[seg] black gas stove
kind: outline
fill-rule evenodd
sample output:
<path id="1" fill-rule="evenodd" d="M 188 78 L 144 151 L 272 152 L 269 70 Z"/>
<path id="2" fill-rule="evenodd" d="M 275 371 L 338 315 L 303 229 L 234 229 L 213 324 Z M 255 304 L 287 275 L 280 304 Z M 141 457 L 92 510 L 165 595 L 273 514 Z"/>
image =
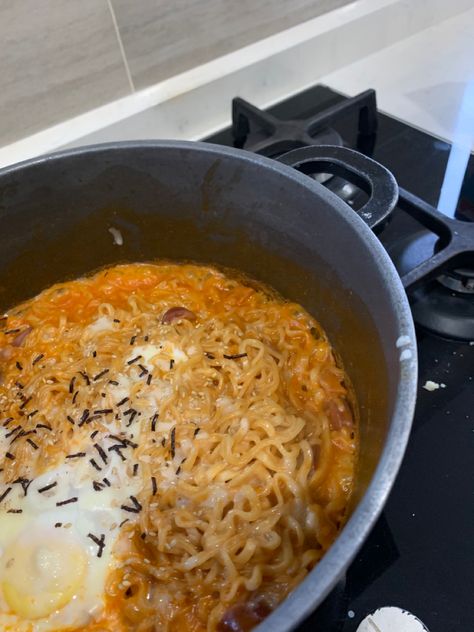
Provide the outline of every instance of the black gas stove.
<path id="1" fill-rule="evenodd" d="M 399 205 L 378 235 L 401 275 L 409 297 L 417 327 L 419 358 L 419 388 L 415 419 L 404 462 L 383 513 L 345 577 L 321 607 L 299 628 L 299 632 L 355 632 L 359 629 L 365 632 L 408 632 L 409 627 L 385 627 L 372 613 L 381 607 L 394 606 L 415 614 L 430 632 L 469 632 L 474 626 L 474 156 L 377 111 L 375 91 L 370 90 L 350 99 L 320 84 L 263 111 L 237 97 L 233 103 L 233 126 L 205 139 L 210 142 L 239 147 L 275 158 L 289 150 L 310 144 L 332 144 L 353 147 L 379 161 L 394 173 L 401 190 Z M 356 209 L 362 205 L 367 196 L 355 186 L 337 177 L 321 174 L 316 177 Z"/>

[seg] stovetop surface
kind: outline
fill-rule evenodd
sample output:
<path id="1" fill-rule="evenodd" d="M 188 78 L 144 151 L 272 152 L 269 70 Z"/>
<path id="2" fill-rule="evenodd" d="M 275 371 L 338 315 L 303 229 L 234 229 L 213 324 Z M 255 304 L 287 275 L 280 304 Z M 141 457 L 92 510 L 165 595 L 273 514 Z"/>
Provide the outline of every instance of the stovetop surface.
<path id="1" fill-rule="evenodd" d="M 468 342 L 447 340 L 417 328 L 419 359 L 419 381 L 417 405 L 413 427 L 403 464 L 383 513 L 349 570 L 345 580 L 334 593 L 330 624 L 321 625 L 317 612 L 299 627 L 299 631 L 355 632 L 361 621 L 370 613 L 383 606 L 398 606 L 415 614 L 431 632 L 467 632 L 474 629 L 474 346 Z M 451 145 L 383 114 L 378 115 L 378 132 L 368 147 L 357 138 L 357 119 L 352 114 L 338 120 L 333 126 L 349 147 L 356 147 L 372 156 L 393 172 L 400 186 L 437 208 L 440 199 L 443 213 L 474 222 L 474 157 L 448 168 Z M 341 95 L 324 86 L 316 86 L 273 107 L 268 111 L 282 119 L 306 118 L 344 99 Z M 403 239 L 411 219 L 396 209 L 392 222 L 379 237 L 389 251 L 396 250 L 397 240 Z M 205 139 L 210 142 L 232 146 L 233 140 L 230 128 Z M 423 387 L 428 380 L 440 387 L 430 392 Z"/>

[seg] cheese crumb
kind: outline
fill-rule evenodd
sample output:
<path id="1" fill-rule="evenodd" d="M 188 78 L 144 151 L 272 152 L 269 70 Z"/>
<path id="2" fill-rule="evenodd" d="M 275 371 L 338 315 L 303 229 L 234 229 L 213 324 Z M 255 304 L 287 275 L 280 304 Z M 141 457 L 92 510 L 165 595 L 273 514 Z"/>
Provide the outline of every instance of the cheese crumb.
<path id="1" fill-rule="evenodd" d="M 440 384 L 430 380 L 427 380 L 423 386 L 424 389 L 428 391 L 432 392 L 439 389 L 440 388 Z"/>

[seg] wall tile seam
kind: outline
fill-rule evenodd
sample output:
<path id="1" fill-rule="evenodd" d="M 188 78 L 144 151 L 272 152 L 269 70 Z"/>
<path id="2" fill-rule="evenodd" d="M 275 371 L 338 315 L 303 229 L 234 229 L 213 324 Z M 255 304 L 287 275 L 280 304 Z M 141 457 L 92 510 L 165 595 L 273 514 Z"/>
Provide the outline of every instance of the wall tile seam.
<path id="1" fill-rule="evenodd" d="M 128 82 L 130 88 L 130 92 L 133 94 L 136 90 L 133 79 L 122 38 L 116 17 L 114 8 L 111 0 L 106 0 L 109 10 L 111 17 L 119 48 Z"/>

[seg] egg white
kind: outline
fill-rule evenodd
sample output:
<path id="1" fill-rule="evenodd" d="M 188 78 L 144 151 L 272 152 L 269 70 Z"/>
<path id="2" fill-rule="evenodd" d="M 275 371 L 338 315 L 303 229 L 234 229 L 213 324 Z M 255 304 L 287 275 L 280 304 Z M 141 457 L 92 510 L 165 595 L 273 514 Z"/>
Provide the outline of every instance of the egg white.
<path id="1" fill-rule="evenodd" d="M 130 495 L 137 496 L 149 480 L 143 481 L 139 473 L 136 477 L 130 476 L 130 463 L 121 459 L 119 454 L 107 451 L 107 463 L 103 462 L 87 434 L 82 445 L 75 443 L 73 452 L 87 452 L 85 457 L 67 460 L 34 479 L 28 487 L 26 497 L 20 484 L 11 485 L 12 490 L 0 505 L 0 631 L 5 632 L 51 632 L 58 629 L 83 627 L 92 620 L 99 619 L 104 606 L 106 578 L 118 563 L 114 556 L 113 551 L 121 532 L 120 526 L 126 518 L 132 520 L 137 517 L 122 510 L 122 505 L 130 505 Z M 60 561 L 65 570 L 71 562 L 67 552 L 69 541 L 71 550 L 79 550 L 85 561 L 85 571 L 67 604 L 42 617 L 33 619 L 12 613 L 2 587 L 8 582 L 12 570 L 8 568 L 9 552 L 23 543 L 40 559 L 45 545 L 51 555 L 63 555 Z M 131 429 L 127 426 L 127 416 L 102 422 L 104 429 L 93 440 L 106 448 L 114 442 L 107 441 L 107 434 L 124 434 L 135 441 L 139 441 L 144 423 L 149 423 L 150 416 L 172 392 L 173 388 L 166 375 L 171 369 L 170 359 L 177 365 L 190 359 L 184 351 L 169 343 L 162 345 L 137 345 L 128 359 L 141 354 L 141 361 L 154 375 L 153 381 L 133 404 L 141 413 Z M 105 388 L 108 404 L 114 406 L 125 397 L 129 397 L 138 381 L 136 368 L 130 367 L 114 377 L 118 383 Z M 93 338 L 102 335 L 114 325 L 104 316 L 91 325 L 87 334 Z M 155 435 L 156 440 L 168 434 L 173 423 L 160 421 Z M 8 451 L 7 429 L 0 427 L 0 455 Z M 105 547 L 98 558 L 98 546 L 88 535 L 105 536 Z M 92 480 L 102 481 L 105 477 L 111 484 L 98 491 L 93 489 Z M 100 472 L 91 467 L 90 459 L 94 459 L 102 467 Z M 170 475 L 164 485 L 173 484 L 174 469 L 169 468 Z M 58 502 L 77 497 L 77 502 L 58 506 Z M 0 494 L 7 484 L 0 473 Z M 38 490 L 54 483 L 54 487 L 42 494 Z M 145 454 L 135 461 L 149 462 L 149 457 Z M 14 514 L 7 511 L 20 507 L 23 513 Z M 26 592 L 32 578 L 25 577 Z M 55 543 L 61 544 L 61 553 L 55 550 Z"/>
<path id="2" fill-rule="evenodd" d="M 35 479 L 28 488 L 26 498 L 21 486 L 17 484 L 2 505 L 0 537 L 0 613 L 9 612 L 2 589 L 3 582 L 8 582 L 9 570 L 6 566 L 9 549 L 18 541 L 26 540 L 30 546 L 39 550 L 46 540 L 52 542 L 64 534 L 80 547 L 86 559 L 86 573 L 83 581 L 67 605 L 45 618 L 36 620 L 31 625 L 17 617 L 0 614 L 0 629 L 9 630 L 10 621 L 15 622 L 12 628 L 20 632 L 30 629 L 35 632 L 45 632 L 69 626 L 83 626 L 103 608 L 106 577 L 116 563 L 113 557 L 113 547 L 119 535 L 119 525 L 124 518 L 121 506 L 131 494 L 138 493 L 141 482 L 139 478 L 135 483 L 127 476 L 125 465 L 115 453 L 109 453 L 108 464 L 104 465 L 99 477 L 108 479 L 112 485 L 97 492 L 92 488 L 90 458 L 81 458 L 74 462 L 64 463 Z M 87 534 L 105 535 L 105 547 L 98 558 L 98 546 Z M 57 503 L 77 496 L 77 502 L 57 507 Z M 56 486 L 47 492 L 39 493 L 38 490 L 56 481 Z M 9 514 L 7 510 L 22 506 L 22 514 Z M 25 583 L 32 579 L 25 577 Z"/>

